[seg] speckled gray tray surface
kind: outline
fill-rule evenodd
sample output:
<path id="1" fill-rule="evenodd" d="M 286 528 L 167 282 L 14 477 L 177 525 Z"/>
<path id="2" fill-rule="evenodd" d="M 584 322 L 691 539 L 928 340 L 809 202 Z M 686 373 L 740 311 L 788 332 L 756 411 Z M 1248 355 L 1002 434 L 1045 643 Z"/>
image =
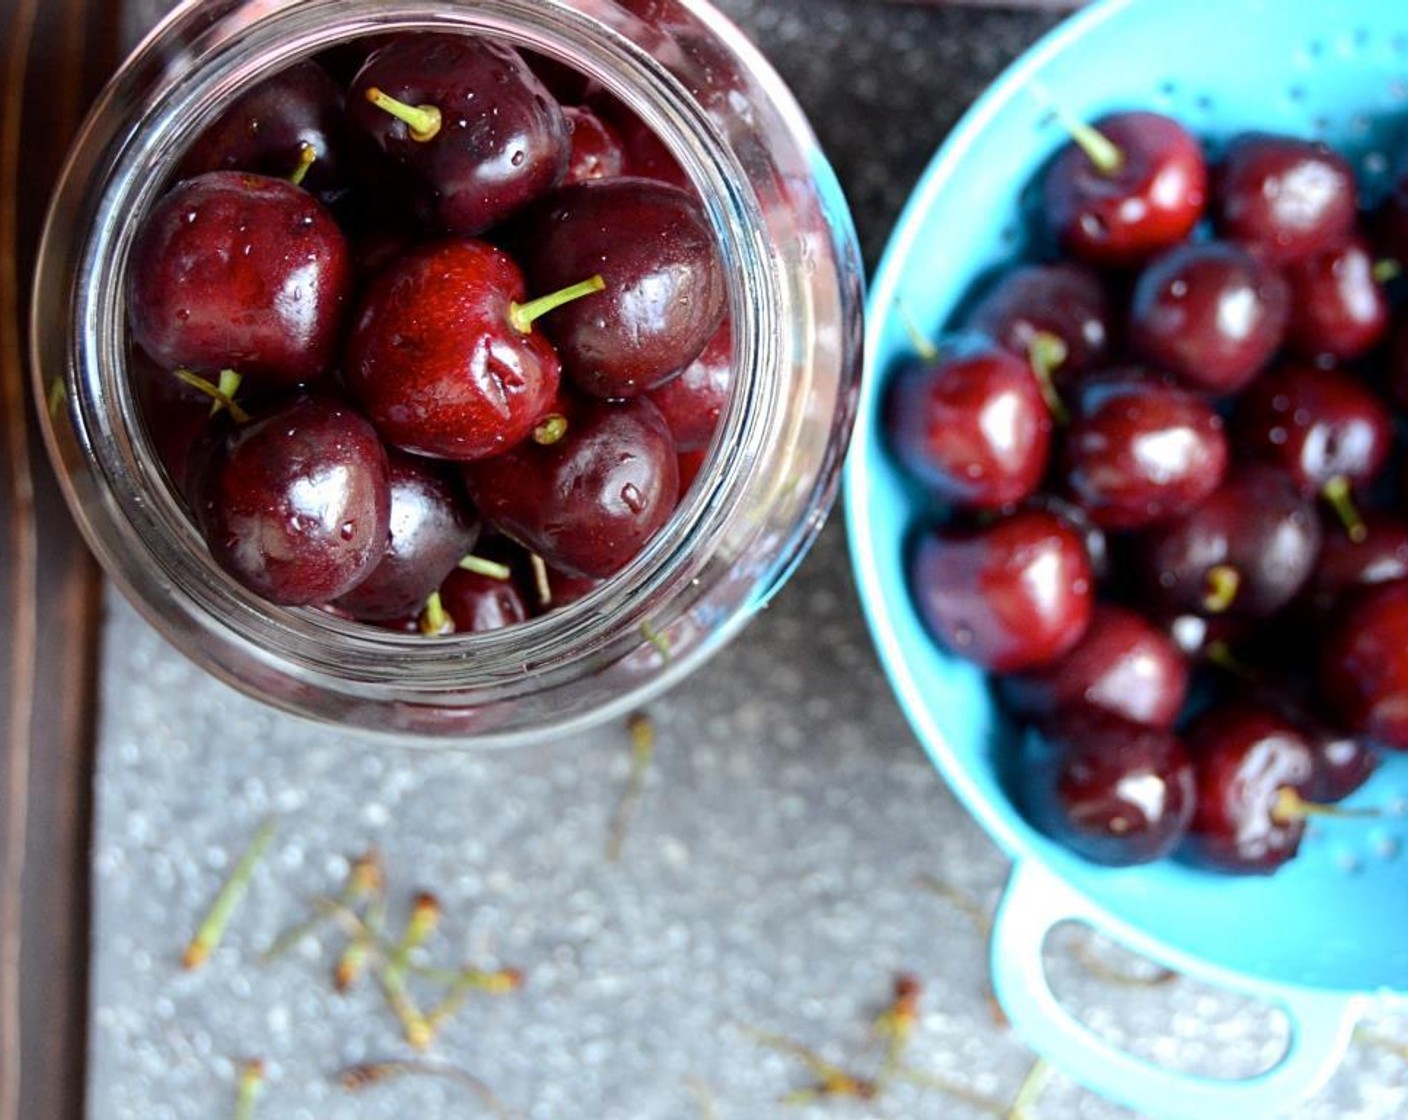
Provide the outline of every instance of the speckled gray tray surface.
<path id="1" fill-rule="evenodd" d="M 437 963 L 520 966 L 528 981 L 519 993 L 474 999 L 441 1032 L 430 1059 L 481 1077 L 509 1113 L 539 1120 L 758 1120 L 831 1116 L 962 1120 L 995 1110 L 915 1083 L 897 1083 L 874 1102 L 831 1100 L 789 1109 L 779 1099 L 813 1080 L 803 1063 L 763 1043 L 759 1031 L 784 1034 L 863 1074 L 880 1060 L 870 1027 L 898 970 L 912 970 L 926 986 L 908 1063 L 999 1103 L 1012 1100 L 1034 1057 L 994 1016 L 987 994 L 983 931 L 960 900 L 990 911 L 1005 878 L 1005 862 L 932 772 L 889 692 L 862 625 L 838 517 L 790 585 L 725 654 L 652 708 L 658 748 L 616 861 L 606 849 L 630 762 L 624 727 L 508 753 L 456 754 L 372 746 L 271 713 L 191 667 L 113 595 L 106 625 L 96 840 L 90 1108 L 94 1120 L 204 1120 L 232 1115 L 238 1062 L 260 1056 L 269 1074 L 255 1114 L 268 1120 L 371 1120 L 492 1115 L 462 1081 L 412 1073 L 352 1094 L 336 1078 L 350 1064 L 412 1056 L 373 984 L 337 996 L 328 979 L 340 942 L 329 934 L 266 966 L 258 954 L 320 894 L 337 893 L 351 856 L 374 844 L 385 855 L 392 921 L 400 923 L 416 889 L 435 890 L 446 917 L 424 952 Z M 872 265 L 903 198 L 939 139 L 985 82 L 1052 21 L 1048 15 L 826 0 L 729 0 L 723 5 L 757 38 L 806 106 L 847 187 Z M 1271 1063 L 1285 1040 L 1281 1022 L 1264 1009 L 1180 978 L 1157 986 L 1115 982 L 1103 970 L 1149 973 L 1114 947 L 1071 931 L 1056 938 L 1049 964 L 1057 990 L 1097 1030 L 1162 1063 L 1218 1074 L 1239 1075 Z M 1408 1062 L 1381 1043 L 1358 1042 L 1330 1085 L 1296 1114 L 1318 1120 L 1408 1116 Z M 219 950 L 201 972 L 182 973 L 180 950 L 257 825 L 273 813 L 280 830 Z M 1130 1114 L 1054 1074 L 1029 1112 L 1032 1118 L 1119 1118 Z M 1408 1040 L 1408 1017 L 1377 1014 L 1366 1024 L 1379 1035 Z M 161 0 L 146 0 L 128 13 L 132 35 L 150 23 Z"/>

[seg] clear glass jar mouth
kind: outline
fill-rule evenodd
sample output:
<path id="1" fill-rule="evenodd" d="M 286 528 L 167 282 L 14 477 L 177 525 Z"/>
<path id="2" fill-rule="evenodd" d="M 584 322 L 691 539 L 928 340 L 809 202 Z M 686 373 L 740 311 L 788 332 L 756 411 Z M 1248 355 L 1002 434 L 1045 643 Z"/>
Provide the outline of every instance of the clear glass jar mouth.
<path id="1" fill-rule="evenodd" d="M 781 261 L 758 232 L 765 226 L 747 178 L 721 129 L 666 68 L 629 36 L 629 15 L 601 21 L 559 0 L 478 0 L 471 7 L 451 0 L 281 0 L 239 27 L 206 22 L 201 2 L 183 5 L 147 39 L 96 110 L 86 135 L 90 173 L 100 176 L 86 229 L 68 232 L 80 245 L 70 291 L 72 332 L 63 358 L 69 425 L 52 424 L 50 448 L 59 460 L 81 457 L 91 478 L 80 494 L 69 477 L 70 499 L 92 545 L 129 599 L 205 666 L 249 691 L 251 673 L 231 671 L 217 649 L 299 680 L 305 690 L 327 689 L 365 703 L 449 711 L 492 707 L 581 679 L 653 648 L 660 663 L 630 692 L 636 700 L 687 673 L 745 621 L 750 608 L 673 660 L 657 639 L 697 598 L 700 574 L 741 545 L 729 537 L 730 517 L 767 471 L 766 447 L 778 438 L 780 368 L 798 342 L 783 328 L 798 318 Z M 252 82 L 336 42 L 394 29 L 439 28 L 494 35 L 582 68 L 640 116 L 665 142 L 700 191 L 726 265 L 737 382 L 705 466 L 671 521 L 627 568 L 585 598 L 511 629 L 431 640 L 349 623 L 318 610 L 269 607 L 216 567 L 160 468 L 126 375 L 125 276 L 135 230 L 195 134 Z M 82 192 L 72 180 L 83 169 L 72 161 L 54 206 L 36 284 L 36 373 L 41 394 L 50 400 L 56 359 L 42 342 L 40 295 L 56 288 L 53 225 Z M 757 572 L 752 607 L 763 603 L 821 526 L 817 516 L 770 571 Z M 153 83 L 135 120 L 114 119 L 124 83 Z M 816 482 L 823 513 L 835 496 L 835 470 Z M 297 712 L 305 707 L 274 688 L 266 698 Z M 186 46 L 184 69 L 169 65 L 174 40 Z M 742 36 L 720 17 L 709 20 L 710 32 Z M 247 5 L 232 10 L 231 21 L 248 15 Z M 569 724 L 584 713 L 562 712 Z"/>

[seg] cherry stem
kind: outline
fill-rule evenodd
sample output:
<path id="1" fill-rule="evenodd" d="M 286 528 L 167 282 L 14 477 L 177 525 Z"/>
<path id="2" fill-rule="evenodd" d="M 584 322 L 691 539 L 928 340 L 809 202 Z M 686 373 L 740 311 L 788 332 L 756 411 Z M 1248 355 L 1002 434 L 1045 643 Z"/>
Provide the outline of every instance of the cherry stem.
<path id="1" fill-rule="evenodd" d="M 562 413 L 550 413 L 541 420 L 531 433 L 531 437 L 536 444 L 543 446 L 550 446 L 561 440 L 565 435 L 569 427 L 569 420 Z"/>
<path id="2" fill-rule="evenodd" d="M 529 552 L 529 561 L 534 583 L 535 591 L 538 597 L 540 607 L 545 609 L 552 605 L 553 599 L 552 587 L 546 562 L 542 556 L 535 552 Z"/>
<path id="3" fill-rule="evenodd" d="M 210 909 L 185 950 L 182 963 L 184 970 L 194 970 L 205 964 L 211 954 L 220 944 L 236 909 L 250 886 L 256 869 L 274 838 L 277 823 L 272 817 L 263 822 L 218 893 Z"/>
<path id="4" fill-rule="evenodd" d="M 568 303 L 605 289 L 605 280 L 599 273 L 585 280 L 549 294 L 521 304 L 512 300 L 509 309 L 509 321 L 521 334 L 531 333 L 532 323 L 542 316 Z"/>
<path id="5" fill-rule="evenodd" d="M 1281 824 L 1290 824 L 1311 817 L 1322 817 L 1344 819 L 1374 819 L 1382 816 L 1382 811 L 1372 808 L 1351 809 L 1307 801 L 1292 787 L 1280 787 L 1276 792 L 1271 812 L 1272 819 Z"/>
<path id="6" fill-rule="evenodd" d="M 1098 129 L 1077 117 L 1040 86 L 1034 84 L 1030 87 L 1032 94 L 1045 105 L 1061 126 L 1081 149 L 1099 173 L 1107 177 L 1116 175 L 1123 169 L 1125 162 L 1124 153 Z"/>
<path id="7" fill-rule="evenodd" d="M 1375 282 L 1381 285 L 1389 284 L 1403 275 L 1403 267 L 1401 262 L 1393 258 L 1384 258 L 1375 262 L 1372 268 L 1372 276 Z"/>
<path id="8" fill-rule="evenodd" d="M 1037 380 L 1043 397 L 1054 420 L 1062 427 L 1070 423 L 1070 415 L 1055 386 L 1053 373 L 1064 364 L 1068 356 L 1068 347 L 1062 338 L 1050 332 L 1038 331 L 1033 336 L 1028 347 L 1029 363 Z"/>
<path id="9" fill-rule="evenodd" d="M 443 606 L 440 595 L 437 590 L 429 596 L 418 620 L 418 627 L 422 634 L 429 636 L 441 635 L 447 632 L 447 627 L 452 628 L 453 623 Z"/>
<path id="10" fill-rule="evenodd" d="M 1258 679 L 1258 674 L 1235 655 L 1228 643 L 1223 640 L 1214 640 L 1207 645 L 1204 655 L 1207 662 L 1237 677 L 1254 682 Z"/>
<path id="11" fill-rule="evenodd" d="M 236 1087 L 236 1097 L 233 1115 L 235 1120 L 253 1120 L 257 1097 L 265 1079 L 265 1068 L 262 1059 L 249 1059 L 241 1064 Z"/>
<path id="12" fill-rule="evenodd" d="M 234 393 L 238 391 L 241 380 L 240 375 L 233 370 L 221 370 L 219 385 L 186 369 L 176 369 L 174 374 L 179 380 L 212 398 L 213 404 L 209 415 L 215 416 L 222 407 L 227 409 L 236 423 L 244 424 L 250 420 L 250 415 L 234 399 Z"/>
<path id="13" fill-rule="evenodd" d="M 288 178 L 290 183 L 295 186 L 301 186 L 309 170 L 318 158 L 316 150 L 311 144 L 304 142 L 300 144 L 297 165 Z"/>
<path id="14" fill-rule="evenodd" d="M 458 562 L 457 567 L 484 577 L 502 582 L 508 582 L 512 577 L 512 569 L 507 565 L 471 554 L 465 556 Z"/>
<path id="15" fill-rule="evenodd" d="M 436 106 L 427 104 L 412 106 L 391 97 L 376 87 L 369 87 L 365 95 L 369 102 L 407 124 L 411 139 L 418 142 L 427 142 L 438 134 L 442 125 L 442 114 Z"/>
<path id="16" fill-rule="evenodd" d="M 1211 614 L 1220 614 L 1226 612 L 1235 602 L 1241 583 L 1241 576 L 1236 568 L 1227 564 L 1218 564 L 1209 569 L 1206 576 L 1206 590 L 1203 600 L 1203 608 Z"/>
<path id="17" fill-rule="evenodd" d="M 895 305 L 901 322 L 915 352 L 922 361 L 931 363 L 938 359 L 940 352 L 938 347 L 921 332 L 916 322 L 900 298 L 896 296 Z"/>
<path id="18" fill-rule="evenodd" d="M 1351 483 L 1347 476 L 1337 475 L 1326 482 L 1322 488 L 1322 494 L 1342 522 L 1351 541 L 1355 543 L 1362 543 L 1367 537 L 1367 528 L 1353 498 Z"/>

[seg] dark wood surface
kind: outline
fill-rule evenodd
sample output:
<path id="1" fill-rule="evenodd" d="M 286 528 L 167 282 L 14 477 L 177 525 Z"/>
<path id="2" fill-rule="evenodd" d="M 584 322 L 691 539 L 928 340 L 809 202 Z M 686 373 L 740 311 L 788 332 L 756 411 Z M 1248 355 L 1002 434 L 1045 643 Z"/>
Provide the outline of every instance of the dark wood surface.
<path id="1" fill-rule="evenodd" d="M 0 1120 L 75 1120 L 83 1115 L 88 919 L 88 841 L 90 833 L 95 663 L 99 612 L 99 580 L 58 494 L 33 421 L 26 361 L 29 278 L 43 212 L 65 151 L 91 98 L 116 61 L 118 4 L 107 0 L 0 0 L 0 350 L 0 596 L 0 687 L 5 732 L 0 757 Z"/>

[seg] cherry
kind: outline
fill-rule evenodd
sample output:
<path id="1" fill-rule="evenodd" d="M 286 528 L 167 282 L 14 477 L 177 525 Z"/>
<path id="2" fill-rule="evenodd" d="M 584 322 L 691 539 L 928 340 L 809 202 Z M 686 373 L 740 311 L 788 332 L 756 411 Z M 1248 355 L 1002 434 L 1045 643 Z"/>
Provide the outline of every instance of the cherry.
<path id="1" fill-rule="evenodd" d="M 1138 556 L 1147 592 L 1173 610 L 1210 614 L 1231 613 L 1240 618 L 1267 618 L 1295 598 L 1312 571 L 1322 538 L 1315 510 L 1280 472 L 1262 465 L 1248 465 L 1236 469 L 1208 499 L 1184 517 L 1152 526 L 1141 543 Z"/>
<path id="2" fill-rule="evenodd" d="M 732 335 L 730 321 L 726 318 L 702 352 L 677 376 L 648 392 L 649 399 L 659 408 L 669 427 L 677 448 L 681 453 L 704 450 L 711 441 L 727 402 L 732 383 L 733 365 Z"/>
<path id="3" fill-rule="evenodd" d="M 522 274 L 506 253 L 480 240 L 456 239 L 432 244 L 408 253 L 374 279 L 355 316 L 343 369 L 348 388 L 388 443 L 417 454 L 467 461 L 505 451 L 530 435 L 554 401 L 559 383 L 559 360 L 547 338 L 533 327 L 533 320 L 562 298 L 592 297 L 598 286 L 586 283 L 526 304 Z"/>
<path id="4" fill-rule="evenodd" d="M 389 541 L 380 561 L 356 587 L 332 603 L 361 621 L 385 621 L 415 613 L 446 576 L 473 547 L 479 531 L 478 523 L 438 464 L 393 450 L 388 455 L 389 511 Z"/>
<path id="5" fill-rule="evenodd" d="M 1299 679 L 1292 681 L 1282 679 L 1253 690 L 1254 702 L 1263 705 L 1293 726 L 1309 745 L 1313 755 L 1314 773 L 1305 791 L 1308 799 L 1317 806 L 1340 801 L 1364 785 L 1377 769 L 1378 757 L 1362 738 L 1347 733 L 1329 723 L 1307 705 L 1307 689 Z"/>
<path id="6" fill-rule="evenodd" d="M 1330 627 L 1321 650 L 1319 682 L 1326 705 L 1347 728 L 1394 749 L 1408 749 L 1408 582 L 1400 580 L 1371 587 L 1352 597 Z"/>
<path id="7" fill-rule="evenodd" d="M 464 465 L 463 474 L 470 496 L 484 519 L 558 569 L 572 575 L 605 578 L 621 570 L 668 520 L 678 496 L 678 469 L 675 449 L 662 415 L 648 400 L 638 399 L 625 404 L 583 402 L 569 409 L 565 434 L 546 446 L 530 440 L 503 454 Z"/>
<path id="8" fill-rule="evenodd" d="M 572 183 L 621 175 L 624 169 L 625 155 L 622 142 L 611 127 L 589 108 L 582 106 L 563 107 L 570 143 L 570 157 L 564 183 Z"/>
<path id="9" fill-rule="evenodd" d="M 1024 360 L 1031 360 L 1044 335 L 1059 340 L 1063 355 L 1052 371 L 1058 384 L 1070 382 L 1083 372 L 1102 363 L 1110 352 L 1112 331 L 1111 314 L 1103 284 L 1095 273 L 1073 262 L 1049 264 L 1023 264 L 1004 273 L 967 314 L 965 326 L 985 334 Z"/>
<path id="10" fill-rule="evenodd" d="M 1093 377 L 1081 389 L 1063 447 L 1063 473 L 1071 493 L 1097 524 L 1108 528 L 1133 529 L 1190 511 L 1221 485 L 1229 455 L 1220 416 L 1199 396 L 1131 369 Z"/>
<path id="11" fill-rule="evenodd" d="M 1350 497 L 1351 490 L 1363 490 L 1372 484 L 1382 471 L 1392 447 L 1392 422 L 1388 410 L 1362 382 L 1348 373 L 1300 365 L 1285 365 L 1272 370 L 1252 384 L 1238 402 L 1234 422 L 1237 445 L 1253 456 L 1283 469 L 1304 494 L 1323 494 L 1340 514 L 1352 536 L 1362 536 L 1363 525 Z"/>
<path id="12" fill-rule="evenodd" d="M 1270 873 L 1293 857 L 1298 851 L 1305 827 L 1302 797 L 1308 795 L 1315 776 L 1315 756 L 1308 742 L 1292 723 L 1259 705 L 1226 703 L 1209 708 L 1194 719 L 1185 736 L 1196 774 L 1196 806 L 1184 849 L 1191 862 L 1231 873 Z"/>
<path id="13" fill-rule="evenodd" d="M 894 379 L 886 405 L 887 426 L 894 449 L 905 466 L 941 498 L 967 508 L 995 509 L 1020 500 L 1035 491 L 1046 468 L 1052 425 L 1051 416 L 1036 378 L 1025 361 L 986 341 L 964 340 L 945 345 L 937 359 L 910 362 Z"/>
<path id="14" fill-rule="evenodd" d="M 451 233 L 470 236 L 484 232 L 558 184 L 566 173 L 570 149 L 566 124 L 558 104 L 514 49 L 505 45 L 469 35 L 427 32 L 398 36 L 371 54 L 352 84 L 347 97 L 347 115 L 350 125 L 404 171 L 435 225 Z"/>
<path id="15" fill-rule="evenodd" d="M 135 237 L 129 271 L 128 315 L 134 340 L 160 365 L 168 369 L 183 367 L 210 374 L 231 367 L 248 380 L 284 386 L 315 379 L 327 370 L 334 359 L 351 282 L 350 258 L 344 237 L 333 218 L 311 195 L 286 181 L 248 173 L 215 171 L 181 182 L 157 202 Z"/>
<path id="16" fill-rule="evenodd" d="M 1167 116 L 1137 110 L 1108 115 L 1094 124 L 1095 137 L 1083 130 L 1056 155 L 1044 178 L 1046 216 L 1062 247 L 1074 258 L 1101 266 L 1130 266 L 1185 240 L 1199 219 L 1206 201 L 1207 168 L 1199 142 L 1180 124 Z"/>
<path id="17" fill-rule="evenodd" d="M 999 690 L 1008 707 L 1021 715 L 1041 721 L 1043 726 L 1072 711 L 1094 709 L 1138 725 L 1167 729 L 1173 725 L 1185 700 L 1188 684 L 1188 663 L 1167 635 L 1137 613 L 1119 605 L 1096 604 L 1086 633 L 1068 653 L 1047 665 L 1002 678 Z"/>
<path id="18" fill-rule="evenodd" d="M 157 366 L 139 350 L 134 350 L 130 357 L 129 371 L 135 386 L 140 410 L 149 436 L 169 478 L 179 492 L 186 492 L 193 449 L 200 444 L 213 422 L 218 403 L 210 396 L 174 374 Z"/>
<path id="19" fill-rule="evenodd" d="M 197 137 L 182 159 L 179 173 L 182 179 L 213 170 L 245 171 L 285 178 L 296 177 L 300 185 L 331 207 L 339 203 L 352 188 L 343 153 L 345 147 L 342 89 L 318 63 L 304 60 L 284 68 L 243 95 Z"/>
<path id="20" fill-rule="evenodd" d="M 657 134 L 620 100 L 611 95 L 600 92 L 591 97 L 591 106 L 598 114 L 614 130 L 624 149 L 624 171 L 626 175 L 656 180 L 687 190 L 693 190 L 692 184 L 676 159 Z"/>
<path id="21" fill-rule="evenodd" d="M 1389 324 L 1388 300 L 1375 273 L 1375 262 L 1368 244 L 1355 236 L 1330 249 L 1299 259 L 1286 266 L 1285 275 L 1291 291 L 1291 312 L 1286 340 L 1288 349 L 1306 359 L 1328 363 L 1353 360 L 1367 354 L 1387 335 Z"/>
<path id="22" fill-rule="evenodd" d="M 1216 394 L 1233 393 L 1247 385 L 1275 354 L 1286 331 L 1290 299 L 1285 280 L 1241 247 L 1223 241 L 1180 245 L 1154 259 L 1139 276 L 1132 296 L 1128 326 L 1130 346 L 1144 361 L 1175 374 L 1192 387 Z"/>
<path id="23" fill-rule="evenodd" d="M 1326 249 L 1351 231 L 1357 211 L 1356 184 L 1351 166 L 1324 143 L 1252 132 L 1233 139 L 1214 173 L 1212 207 L 1217 226 L 1222 235 L 1247 245 L 1269 262 L 1281 265 Z"/>
<path id="24" fill-rule="evenodd" d="M 679 491 L 681 500 L 693 485 L 707 459 L 707 449 L 680 452 L 677 458 L 679 477 Z"/>
<path id="25" fill-rule="evenodd" d="M 1100 713 L 1082 712 L 1065 716 L 1045 735 L 1029 732 L 1024 736 L 1021 753 L 1021 774 L 1014 794 L 1032 825 L 1090 861 L 1109 866 L 1129 866 L 1148 862 L 1172 852 L 1183 838 L 1194 810 L 1194 779 L 1192 766 L 1181 741 L 1167 730 L 1134 724 Z"/>
<path id="26" fill-rule="evenodd" d="M 269 413 L 248 422 L 231 426 L 203 463 L 193 483 L 195 514 L 213 558 L 240 582 L 271 602 L 287 605 L 319 604 L 347 593 L 371 572 L 385 553 L 389 530 L 390 500 L 386 454 L 371 425 L 350 407 L 322 395 L 299 394 Z"/>
<path id="27" fill-rule="evenodd" d="M 456 569 L 447 576 L 439 589 L 440 604 L 453 622 L 453 630 L 458 633 L 483 632 L 516 625 L 527 620 L 529 613 L 522 597 L 513 581 L 496 578 L 468 570 Z"/>
<path id="28" fill-rule="evenodd" d="M 1330 617 L 1347 595 L 1361 589 L 1408 578 L 1408 523 L 1397 515 L 1368 510 L 1362 517 L 1363 532 L 1356 538 L 1342 532 L 1325 532 L 1317 562 L 1301 599 L 1304 612 L 1312 621 Z"/>
<path id="29" fill-rule="evenodd" d="M 926 530 L 918 540 L 908 567 L 910 588 L 923 621 L 948 650 L 994 671 L 1005 672 L 1031 668 L 1053 661 L 1073 648 L 1088 627 L 1093 607 L 1093 581 L 1089 561 L 1078 533 L 1058 516 L 1042 510 L 1022 510 L 980 528 L 955 527 Z"/>
<path id="30" fill-rule="evenodd" d="M 621 177 L 572 184 L 554 193 L 534 214 L 520 258 L 533 287 L 551 291 L 596 272 L 603 276 L 608 289 L 602 298 L 561 308 L 544 320 L 544 327 L 558 347 L 565 375 L 581 390 L 606 399 L 636 396 L 663 383 L 695 359 L 718 329 L 725 313 L 726 283 L 709 223 L 701 204 L 685 191 L 646 179 Z"/>

